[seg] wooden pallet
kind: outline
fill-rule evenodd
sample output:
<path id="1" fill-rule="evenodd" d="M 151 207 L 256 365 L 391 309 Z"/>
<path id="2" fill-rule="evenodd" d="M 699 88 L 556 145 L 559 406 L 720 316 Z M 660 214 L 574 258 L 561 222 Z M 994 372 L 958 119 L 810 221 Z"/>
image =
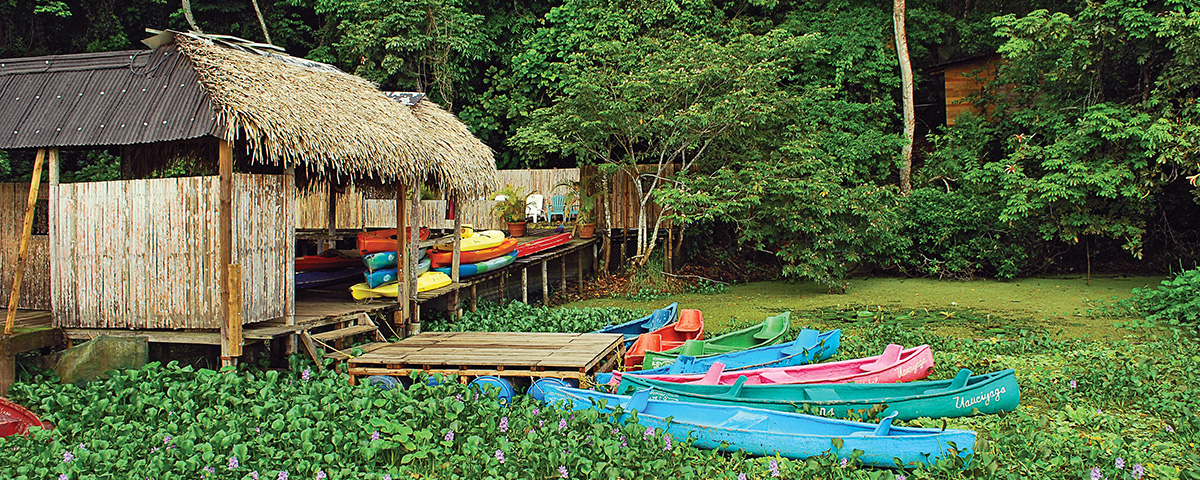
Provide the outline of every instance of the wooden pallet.
<path id="1" fill-rule="evenodd" d="M 611 371 L 624 353 L 623 335 L 608 334 L 534 333 L 516 332 L 427 332 L 380 348 L 348 361 L 348 370 L 352 383 L 359 377 L 375 375 L 406 376 L 415 371 L 458 375 L 463 379 L 485 375 L 524 378 L 550 377 L 583 380 L 601 372 Z"/>

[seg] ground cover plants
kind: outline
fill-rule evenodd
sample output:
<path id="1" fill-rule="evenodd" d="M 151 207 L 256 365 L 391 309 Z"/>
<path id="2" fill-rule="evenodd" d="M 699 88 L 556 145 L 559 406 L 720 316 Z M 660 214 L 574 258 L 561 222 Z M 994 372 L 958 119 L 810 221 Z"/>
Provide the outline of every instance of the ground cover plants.
<path id="1" fill-rule="evenodd" d="M 981 438 L 973 458 L 907 471 L 862 468 L 851 459 L 828 455 L 801 461 L 716 453 L 692 448 L 685 438 L 669 438 L 634 424 L 614 425 L 595 412 L 564 412 L 542 405 L 521 394 L 507 407 L 446 377 L 435 387 L 418 380 L 412 388 L 382 391 L 370 386 L 350 386 L 345 375 L 317 369 L 296 356 L 289 370 L 263 370 L 253 367 L 215 371 L 155 364 L 138 371 L 113 372 L 109 378 L 78 387 L 34 378 L 13 387 L 12 399 L 29 406 L 57 428 L 0 441 L 0 478 L 27 479 L 188 478 L 222 479 L 581 478 L 734 478 L 875 479 L 962 478 L 1141 479 L 1200 478 L 1200 459 L 1195 452 L 1200 430 L 1200 379 L 1193 374 L 1200 366 L 1192 338 L 1180 330 L 1137 328 L 1127 337 L 1114 340 L 1062 339 L 1032 327 L 982 327 L 970 335 L 948 336 L 927 329 L 943 317 L 983 323 L 990 318 L 977 312 L 845 309 L 804 312 L 793 316 L 795 327 L 843 328 L 845 336 L 837 359 L 877 354 L 888 343 L 931 345 L 936 359 L 932 379 L 951 378 L 961 367 L 980 372 L 1016 368 L 1022 392 L 1021 408 L 1010 414 L 943 420 L 917 419 L 907 425 L 975 429 Z M 515 304 L 484 307 L 492 315 L 546 315 L 546 310 Z M 589 316 L 599 310 L 564 309 L 557 316 Z M 644 312 L 627 311 L 613 319 L 631 318 Z"/>

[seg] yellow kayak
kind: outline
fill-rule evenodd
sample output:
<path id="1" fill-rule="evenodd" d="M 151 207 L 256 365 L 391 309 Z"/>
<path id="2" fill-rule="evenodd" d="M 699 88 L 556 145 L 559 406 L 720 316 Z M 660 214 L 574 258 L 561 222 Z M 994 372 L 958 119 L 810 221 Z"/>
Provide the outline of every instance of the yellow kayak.
<path id="1" fill-rule="evenodd" d="M 491 248 L 498 246 L 502 243 L 505 238 L 504 232 L 497 230 L 489 230 L 485 231 L 478 231 L 468 238 L 466 237 L 462 239 L 461 246 L 461 251 L 472 251 Z M 446 244 L 434 247 L 435 250 L 442 251 L 453 251 L 453 244 Z"/>
<path id="2" fill-rule="evenodd" d="M 391 282 L 371 289 L 368 284 L 364 282 L 352 286 L 349 288 L 354 299 L 361 300 L 383 297 L 395 298 L 398 297 L 398 288 L 399 282 Z M 440 272 L 427 272 L 418 276 L 417 287 L 418 292 L 422 292 L 450 285 L 452 279 L 447 275 Z"/>

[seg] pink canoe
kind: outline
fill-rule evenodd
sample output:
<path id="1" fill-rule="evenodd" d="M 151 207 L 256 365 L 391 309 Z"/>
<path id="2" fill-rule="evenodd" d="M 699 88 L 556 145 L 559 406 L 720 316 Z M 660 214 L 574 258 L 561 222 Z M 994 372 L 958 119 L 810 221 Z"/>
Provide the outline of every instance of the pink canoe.
<path id="1" fill-rule="evenodd" d="M 679 383 L 732 385 L 741 377 L 747 377 L 746 385 L 768 384 L 827 383 L 884 383 L 905 382 L 926 378 L 934 365 L 930 347 L 926 345 L 905 349 L 901 345 L 889 344 L 881 355 L 837 362 L 724 372 L 722 363 L 715 363 L 706 374 L 662 375 L 635 375 L 644 378 Z M 621 380 L 622 372 L 614 372 L 610 384 L 617 385 Z"/>

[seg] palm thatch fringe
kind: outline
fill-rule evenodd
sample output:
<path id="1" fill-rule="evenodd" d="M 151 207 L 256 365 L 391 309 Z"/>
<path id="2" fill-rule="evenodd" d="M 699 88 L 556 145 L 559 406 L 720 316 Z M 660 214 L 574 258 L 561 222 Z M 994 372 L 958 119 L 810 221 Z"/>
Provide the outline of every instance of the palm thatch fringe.
<path id="1" fill-rule="evenodd" d="M 230 142 L 243 138 L 248 142 L 253 162 L 303 168 L 311 175 L 412 184 L 423 181 L 452 195 L 468 198 L 484 195 L 497 185 L 493 153 L 454 116 L 426 100 L 413 107 L 404 106 L 381 93 L 375 85 L 356 76 L 293 65 L 266 56 L 250 54 L 215 45 L 205 39 L 183 35 L 174 36 L 180 51 L 192 61 L 210 99 L 222 129 L 218 135 Z"/>

